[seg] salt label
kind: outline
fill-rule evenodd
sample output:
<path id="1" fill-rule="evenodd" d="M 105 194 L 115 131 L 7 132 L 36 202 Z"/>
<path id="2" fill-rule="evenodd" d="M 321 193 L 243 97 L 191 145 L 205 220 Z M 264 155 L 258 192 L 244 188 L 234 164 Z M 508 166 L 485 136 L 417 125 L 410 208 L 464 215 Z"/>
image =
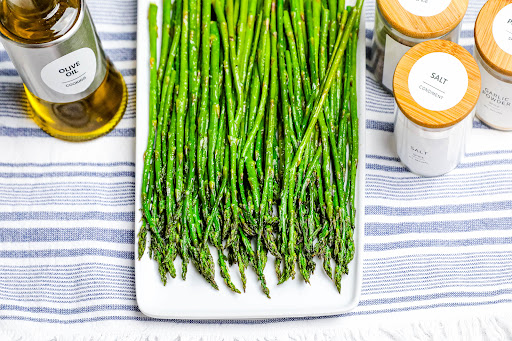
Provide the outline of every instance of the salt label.
<path id="1" fill-rule="evenodd" d="M 449 54 L 441 52 L 433 52 L 422 57 L 414 64 L 410 71 L 408 79 L 408 86 L 412 97 L 419 105 L 426 109 L 434 111 L 441 111 L 450 109 L 459 103 L 463 98 L 467 90 L 469 81 L 467 72 L 463 64 L 455 57 Z"/>

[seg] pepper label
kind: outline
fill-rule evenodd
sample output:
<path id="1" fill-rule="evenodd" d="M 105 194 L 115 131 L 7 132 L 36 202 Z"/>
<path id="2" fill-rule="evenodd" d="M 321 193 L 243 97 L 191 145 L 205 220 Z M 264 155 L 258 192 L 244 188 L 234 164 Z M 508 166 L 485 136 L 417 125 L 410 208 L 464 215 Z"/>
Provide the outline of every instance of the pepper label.
<path id="1" fill-rule="evenodd" d="M 512 54 L 512 4 L 509 4 L 501 9 L 497 14 L 494 19 L 492 29 L 493 36 L 498 46 L 504 51 L 509 54 Z"/>

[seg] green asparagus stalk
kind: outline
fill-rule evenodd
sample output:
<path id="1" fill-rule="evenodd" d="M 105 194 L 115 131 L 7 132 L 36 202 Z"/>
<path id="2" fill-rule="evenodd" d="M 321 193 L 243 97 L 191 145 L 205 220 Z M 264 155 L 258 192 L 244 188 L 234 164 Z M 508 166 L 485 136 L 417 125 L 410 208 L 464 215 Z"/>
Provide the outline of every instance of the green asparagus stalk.
<path id="1" fill-rule="evenodd" d="M 147 248 L 151 258 L 155 260 L 163 283 L 176 276 L 175 259 L 181 257 L 181 277 L 185 280 L 190 262 L 212 288 L 218 290 L 215 275 L 218 271 L 227 287 L 235 293 L 240 293 L 232 281 L 229 268 L 236 264 L 245 292 L 247 285 L 249 268 L 255 272 L 265 295 L 270 293 L 264 271 L 270 256 L 275 258 L 275 269 L 279 284 L 295 277 L 297 271 L 308 284 L 315 270 L 317 257 L 340 293 L 342 278 L 354 256 L 355 199 L 359 136 L 356 73 L 358 26 L 363 0 L 357 0 L 355 6 L 345 8 L 344 0 L 164 0 L 160 59 L 157 63 L 157 6 L 149 6 L 150 83 L 149 131 L 142 177 L 142 217 L 138 240 L 138 256 L 140 260 Z M 211 246 L 216 249 L 216 261 L 210 251 Z"/>

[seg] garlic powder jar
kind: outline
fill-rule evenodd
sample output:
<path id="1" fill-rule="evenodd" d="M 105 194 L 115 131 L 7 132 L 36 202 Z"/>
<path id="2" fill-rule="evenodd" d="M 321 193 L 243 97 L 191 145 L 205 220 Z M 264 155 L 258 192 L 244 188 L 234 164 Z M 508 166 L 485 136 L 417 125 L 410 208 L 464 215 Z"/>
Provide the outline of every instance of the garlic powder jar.
<path id="1" fill-rule="evenodd" d="M 480 68 L 482 80 L 482 89 L 479 101 L 476 108 L 476 114 L 479 119 L 491 127 L 502 130 L 512 130 L 512 5 L 512 1 L 496 0 L 489 0 L 482 8 L 477 18 L 474 31 L 475 41 L 475 47 L 474 54 Z"/>
<path id="2" fill-rule="evenodd" d="M 468 4 L 468 0 L 376 0 L 374 35 L 372 45 L 372 61 L 375 66 L 375 77 L 387 90 L 392 91 L 393 74 L 400 59 L 411 47 L 424 41 L 435 39 L 441 39 L 458 42 L 460 23 L 465 14 Z"/>
<path id="3" fill-rule="evenodd" d="M 431 40 L 419 44 L 410 49 L 402 58 L 398 64 L 394 74 L 393 84 L 395 99 L 397 105 L 394 132 L 398 156 L 407 168 L 417 174 L 429 177 L 442 175 L 456 168 L 464 156 L 466 143 L 472 127 L 474 109 L 480 93 L 480 73 L 476 62 L 469 52 L 458 44 L 443 40 Z"/>

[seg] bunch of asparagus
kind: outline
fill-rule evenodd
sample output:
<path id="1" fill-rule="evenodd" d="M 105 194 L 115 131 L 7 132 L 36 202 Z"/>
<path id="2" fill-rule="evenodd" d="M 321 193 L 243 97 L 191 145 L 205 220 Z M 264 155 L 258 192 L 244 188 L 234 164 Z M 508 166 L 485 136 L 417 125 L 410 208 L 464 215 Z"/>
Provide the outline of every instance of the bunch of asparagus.
<path id="1" fill-rule="evenodd" d="M 358 155 L 358 125 L 356 79 L 356 56 L 359 22 L 363 0 L 357 0 L 355 7 L 345 6 L 344 0 L 174 0 L 164 0 L 160 60 L 157 64 L 157 5 L 151 4 L 149 9 L 150 83 L 149 130 L 142 182 L 142 224 L 139 235 L 139 259 L 143 256 L 149 239 L 149 256 L 157 261 L 162 282 L 176 277 L 175 259 L 181 257 L 181 276 L 185 280 L 189 261 L 216 290 L 215 261 L 210 250 L 216 250 L 221 275 L 231 291 L 241 293 L 231 280 L 228 265 L 237 264 L 244 291 L 246 287 L 246 269 L 251 266 L 258 276 L 263 292 L 270 298 L 264 272 L 269 253 L 275 257 L 275 271 L 280 284 L 296 276 L 297 267 L 304 281 L 308 282 L 315 269 L 315 256 L 323 260 L 323 268 L 340 292 L 342 275 L 348 273 L 348 265 L 355 255 L 353 237 L 355 214 L 354 201 Z"/>

